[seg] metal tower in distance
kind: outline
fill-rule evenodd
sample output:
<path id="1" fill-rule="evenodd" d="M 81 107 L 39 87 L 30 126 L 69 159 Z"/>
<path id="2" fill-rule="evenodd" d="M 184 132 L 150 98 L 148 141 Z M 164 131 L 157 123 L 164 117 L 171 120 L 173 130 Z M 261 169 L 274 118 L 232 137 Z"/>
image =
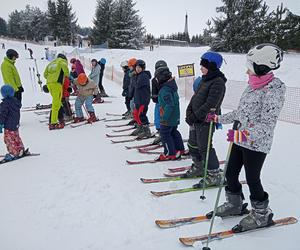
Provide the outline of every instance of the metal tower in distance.
<path id="1" fill-rule="evenodd" d="M 184 34 L 188 34 L 188 16 L 186 11 L 185 19 L 185 23 Z"/>

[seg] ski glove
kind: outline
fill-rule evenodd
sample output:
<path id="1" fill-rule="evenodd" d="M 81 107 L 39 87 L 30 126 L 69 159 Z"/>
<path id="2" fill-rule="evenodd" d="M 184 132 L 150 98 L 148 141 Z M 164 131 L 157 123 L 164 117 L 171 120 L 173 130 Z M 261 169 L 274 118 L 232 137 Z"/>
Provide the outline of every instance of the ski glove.
<path id="1" fill-rule="evenodd" d="M 218 121 L 218 116 L 214 113 L 208 113 L 205 120 L 207 122 L 212 122 L 217 123 Z"/>
<path id="2" fill-rule="evenodd" d="M 247 141 L 249 136 L 249 132 L 246 130 L 241 131 L 237 130 L 229 129 L 227 135 L 227 141 L 237 143 L 245 142 Z"/>
<path id="3" fill-rule="evenodd" d="M 71 94 L 73 91 L 72 87 L 68 87 L 67 90 L 67 92 Z"/>
<path id="4" fill-rule="evenodd" d="M 19 87 L 18 88 L 19 93 L 20 92 L 24 92 L 24 90 L 22 86 L 21 86 Z"/>
<path id="5" fill-rule="evenodd" d="M 129 93 L 125 90 L 123 90 L 122 95 L 124 97 L 126 97 L 128 94 Z"/>
<path id="6" fill-rule="evenodd" d="M 3 133 L 4 124 L 0 124 L 0 133 Z"/>

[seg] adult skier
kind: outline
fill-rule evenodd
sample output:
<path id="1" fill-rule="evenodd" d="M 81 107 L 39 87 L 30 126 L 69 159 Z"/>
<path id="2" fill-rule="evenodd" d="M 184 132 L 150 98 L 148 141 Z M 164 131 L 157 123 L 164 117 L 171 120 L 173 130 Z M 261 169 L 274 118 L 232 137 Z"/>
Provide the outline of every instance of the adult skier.
<path id="1" fill-rule="evenodd" d="M 14 90 L 14 97 L 16 97 L 21 103 L 22 101 L 22 94 L 24 91 L 18 71 L 15 65 L 16 59 L 19 57 L 18 52 L 12 49 L 8 49 L 6 52 L 6 56 L 3 61 L 1 65 L 1 70 L 4 83 L 5 84 L 12 86 Z"/>
<path id="2" fill-rule="evenodd" d="M 58 123 L 58 115 L 59 111 L 62 106 L 62 102 L 63 84 L 65 77 L 69 77 L 69 73 L 66 56 L 62 54 L 58 54 L 56 59 L 47 65 L 47 66 L 44 72 L 44 76 L 47 80 L 47 87 L 52 97 L 51 120 L 50 124 L 49 125 L 49 130 L 57 129 L 61 129 L 65 127 L 63 122 Z"/>

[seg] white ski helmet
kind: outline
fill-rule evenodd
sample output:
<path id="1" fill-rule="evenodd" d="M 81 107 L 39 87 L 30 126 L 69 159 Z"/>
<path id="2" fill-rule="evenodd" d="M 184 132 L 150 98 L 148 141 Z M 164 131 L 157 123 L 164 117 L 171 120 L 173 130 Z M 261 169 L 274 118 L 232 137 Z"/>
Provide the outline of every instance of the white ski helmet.
<path id="1" fill-rule="evenodd" d="M 122 67 L 128 67 L 128 61 L 126 60 L 124 61 L 122 61 L 120 65 Z"/>
<path id="2" fill-rule="evenodd" d="M 247 55 L 247 68 L 257 75 L 264 75 L 268 73 L 269 71 L 278 69 L 283 59 L 283 51 L 277 46 L 273 44 L 269 43 L 263 43 L 265 44 L 260 44 L 250 49 Z"/>

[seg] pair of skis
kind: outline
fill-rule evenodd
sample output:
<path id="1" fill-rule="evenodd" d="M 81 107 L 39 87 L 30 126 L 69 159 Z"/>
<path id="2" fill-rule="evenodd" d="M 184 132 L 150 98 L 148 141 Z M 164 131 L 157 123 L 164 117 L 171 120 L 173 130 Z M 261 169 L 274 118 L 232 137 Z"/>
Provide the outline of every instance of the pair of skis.
<path id="1" fill-rule="evenodd" d="M 187 237 L 180 237 L 179 240 L 181 243 L 187 246 L 192 246 L 198 242 L 205 243 L 208 241 L 210 242 L 215 240 L 219 240 L 231 237 L 235 235 L 248 233 L 266 229 L 271 229 L 269 228 L 294 224 L 298 222 L 297 218 L 293 217 L 286 217 L 280 219 L 274 220 L 270 225 L 263 227 L 251 230 L 240 232 L 233 229 L 217 232 L 210 235 L 205 234 L 203 235 Z M 180 219 L 168 220 L 156 220 L 155 223 L 161 228 L 169 228 L 179 226 L 196 223 L 202 222 L 210 220 L 207 215 L 200 215 L 200 216 L 184 218 Z"/>
<path id="2" fill-rule="evenodd" d="M 90 124 L 91 125 L 96 122 L 103 121 L 106 119 L 104 118 L 100 119 L 98 119 L 94 122 L 91 123 L 86 120 L 78 123 L 71 122 L 70 125 L 71 128 L 75 128 Z"/>

